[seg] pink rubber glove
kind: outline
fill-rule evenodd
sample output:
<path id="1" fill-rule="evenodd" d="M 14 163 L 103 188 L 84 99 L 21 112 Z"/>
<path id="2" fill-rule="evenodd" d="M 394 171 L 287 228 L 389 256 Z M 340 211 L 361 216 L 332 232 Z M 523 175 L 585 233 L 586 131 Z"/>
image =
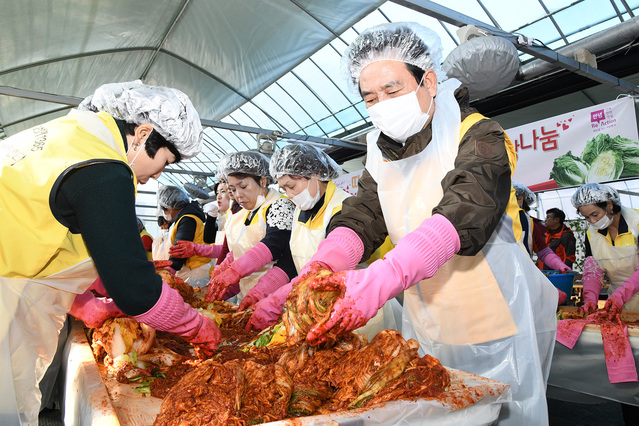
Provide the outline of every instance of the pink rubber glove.
<path id="1" fill-rule="evenodd" d="M 220 254 L 222 250 L 222 246 L 220 245 L 196 244 L 191 241 L 178 240 L 177 243 L 169 248 L 169 253 L 170 257 L 179 258 L 189 258 L 193 256 L 198 256 L 210 258 L 217 258 Z"/>
<path id="2" fill-rule="evenodd" d="M 315 324 L 307 335 L 307 340 L 312 344 L 317 344 L 326 340 L 325 334 L 333 328 L 333 335 L 356 329 L 366 324 L 387 301 L 413 285 L 424 279 L 432 277 L 438 269 L 460 249 L 459 235 L 448 219 L 441 215 L 436 214 L 422 222 L 420 226 L 400 240 L 396 247 L 387 253 L 384 258 L 373 262 L 367 269 L 340 272 L 335 274 L 336 279 L 342 280 L 345 287 L 344 296 L 338 299 L 334 305 L 330 319 L 324 324 Z M 315 284 L 316 288 L 311 284 L 312 290 L 323 290 Z"/>
<path id="3" fill-rule="evenodd" d="M 148 311 L 133 318 L 160 331 L 166 331 L 179 336 L 193 345 L 199 357 L 203 355 L 211 356 L 221 339 L 221 332 L 212 320 L 202 315 L 184 301 L 177 290 L 173 289 L 167 284 L 163 282 L 161 295 L 155 305 Z"/>
<path id="4" fill-rule="evenodd" d="M 604 273 L 596 261 L 591 255 L 584 261 L 584 271 L 582 279 L 583 289 L 583 297 L 584 303 L 578 310 L 581 315 L 588 315 L 596 311 L 598 307 L 599 292 L 600 292 L 604 277 Z"/>
<path id="5" fill-rule="evenodd" d="M 305 275 L 310 269 L 310 265 L 315 262 L 321 262 L 329 269 L 334 272 L 354 269 L 360 262 L 364 251 L 364 247 L 363 243 L 357 234 L 349 228 L 345 227 L 338 227 L 328 234 L 326 238 L 320 242 L 317 251 L 312 257 L 310 261 L 304 266 L 298 275 L 298 277 Z"/>
<path id="6" fill-rule="evenodd" d="M 92 290 L 96 292 L 102 296 L 107 296 L 108 298 L 108 294 L 104 286 L 102 280 L 98 277 L 92 284 L 89 288 L 88 290 Z"/>
<path id="7" fill-rule="evenodd" d="M 612 319 L 621 313 L 625 304 L 639 291 L 639 270 L 635 270 L 635 272 L 625 281 L 623 285 L 616 289 L 613 294 L 608 297 L 604 309 L 610 312 L 609 318 Z"/>
<path id="8" fill-rule="evenodd" d="M 258 302 L 255 307 L 255 310 L 245 328 L 248 330 L 254 329 L 261 330 L 277 323 L 282 314 L 282 310 L 288 295 L 292 289 L 293 285 L 292 283 L 288 283 Z"/>
<path id="9" fill-rule="evenodd" d="M 128 316 L 118 309 L 113 300 L 109 298 L 97 297 L 89 290 L 84 293 L 76 296 L 69 312 L 73 316 L 81 320 L 90 328 L 99 328 L 105 320 L 111 318 L 124 317 Z"/>
<path id="10" fill-rule="evenodd" d="M 566 265 L 562 262 L 560 257 L 554 253 L 550 247 L 546 247 L 538 252 L 537 251 L 538 258 L 546 265 L 554 270 L 560 271 L 564 273 L 572 269 Z"/>
<path id="11" fill-rule="evenodd" d="M 264 298 L 289 282 L 289 277 L 283 270 L 278 267 L 274 266 L 261 277 L 258 282 L 245 296 L 239 306 L 238 310 L 242 311 L 246 309 L 254 309 L 257 302 Z"/>
<path id="12" fill-rule="evenodd" d="M 215 289 L 214 280 L 217 277 L 223 272 L 228 269 L 233 262 L 234 258 L 232 252 L 229 252 L 222 262 L 216 266 L 211 274 L 210 282 L 207 285 L 207 292 L 204 300 L 210 303 L 218 299 L 213 298 L 213 293 Z"/>
<path id="13" fill-rule="evenodd" d="M 290 281 L 293 285 L 302 277 L 310 271 L 315 263 L 319 263 L 321 269 L 326 269 L 335 272 L 347 270 L 353 270 L 360 262 L 364 252 L 364 247 L 363 243 L 357 234 L 349 228 L 345 227 L 338 227 L 328 234 L 326 238 L 320 242 L 317 252 L 313 255 L 310 261 L 303 266 L 297 277 Z"/>
<path id="14" fill-rule="evenodd" d="M 557 289 L 558 293 L 558 306 L 564 303 L 567 298 L 567 294 L 561 290 L 559 289 Z"/>
<path id="15" fill-rule="evenodd" d="M 216 300 L 225 300 L 222 299 L 230 287 L 238 284 L 241 279 L 255 272 L 273 260 L 273 258 L 270 250 L 265 244 L 260 242 L 236 260 L 225 270 L 214 278 L 212 278 L 213 286 L 212 297 Z"/>

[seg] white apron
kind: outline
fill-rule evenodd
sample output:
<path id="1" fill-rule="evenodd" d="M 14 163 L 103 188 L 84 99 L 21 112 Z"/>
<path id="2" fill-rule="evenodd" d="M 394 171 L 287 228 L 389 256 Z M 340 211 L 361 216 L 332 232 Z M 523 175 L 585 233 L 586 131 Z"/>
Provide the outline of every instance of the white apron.
<path id="1" fill-rule="evenodd" d="M 235 260 L 239 259 L 242 255 L 259 243 L 266 236 L 266 211 L 271 204 L 281 197 L 277 191 L 270 189 L 266 197 L 266 201 L 259 207 L 255 217 L 252 221 L 250 225 L 245 225 L 244 222 L 251 212 L 245 209 L 241 210 L 227 219 L 225 226 L 226 237 L 230 252 L 232 253 Z M 237 297 L 237 303 L 239 304 L 248 291 L 254 287 L 262 276 L 272 267 L 275 262 L 273 260 L 252 274 L 240 280 L 240 291 Z"/>
<path id="2" fill-rule="evenodd" d="M 505 424 L 544 424 L 548 421 L 545 394 L 545 386 L 549 370 L 556 330 L 557 292 L 515 240 L 511 217 L 504 213 L 499 225 L 481 252 L 474 256 L 455 256 L 439 269 L 434 276 L 411 287 L 404 292 L 402 333 L 406 339 L 415 338 L 420 344 L 420 349 L 440 359 L 443 365 L 502 381 L 511 385 L 514 401 L 503 408 L 500 417 Z M 439 85 L 433 122 L 433 139 L 421 153 L 396 161 L 385 161 L 376 143 L 380 132 L 368 134 L 368 154 L 366 168 L 378 184 L 378 194 L 391 241 L 395 244 L 429 217 L 444 194 L 440 184 L 446 173 L 454 169 L 460 138 L 460 110 L 453 93 L 460 83 L 456 80 L 449 80 Z"/>
<path id="3" fill-rule="evenodd" d="M 218 228 L 215 239 L 214 244 L 217 245 L 221 245 L 224 243 L 225 233 L 225 227 L 229 217 L 232 214 L 230 208 L 226 212 L 222 213 L 221 212 L 222 216 L 218 218 L 217 222 Z"/>
<path id="4" fill-rule="evenodd" d="M 209 262 L 192 269 L 188 268 L 185 263 L 180 270 L 175 273 L 176 277 L 180 278 L 193 287 L 206 287 L 210 280 L 210 276 L 211 262 Z M 166 259 L 156 259 L 159 260 L 169 260 L 169 249 L 173 244 L 170 237 L 176 224 L 174 222 L 169 228 L 167 235 L 160 251 L 160 256 L 166 256 Z"/>
<path id="5" fill-rule="evenodd" d="M 589 226 L 589 236 L 591 248 L 593 256 L 608 277 L 611 283 L 608 289 L 608 296 L 612 295 L 636 270 L 638 263 L 638 253 L 637 244 L 629 246 L 612 246 L 608 244 L 605 237 L 597 232 L 594 227 Z M 622 207 L 621 214 L 627 222 L 629 230 L 637 242 L 639 231 L 639 213 L 634 209 Z M 636 293 L 624 306 L 624 310 L 629 311 L 639 312 L 639 293 Z"/>
<path id="6" fill-rule="evenodd" d="M 38 384 L 44 375 L 54 356 L 58 345 L 57 338 L 76 295 L 85 292 L 99 276 L 90 258 L 78 264 L 45 278 L 33 279 L 0 278 L 0 371 L 7 373 L 11 372 L 13 376 L 4 376 L 0 383 L 0 425 L 37 425 L 41 396 Z M 17 395 L 20 395 L 20 405 L 17 405 Z"/>
<path id="7" fill-rule="evenodd" d="M 168 230 L 161 230 L 160 234 L 153 240 L 152 247 L 152 254 L 153 260 L 168 260 L 170 256 L 169 255 L 169 251 L 170 243 L 169 234 Z"/>

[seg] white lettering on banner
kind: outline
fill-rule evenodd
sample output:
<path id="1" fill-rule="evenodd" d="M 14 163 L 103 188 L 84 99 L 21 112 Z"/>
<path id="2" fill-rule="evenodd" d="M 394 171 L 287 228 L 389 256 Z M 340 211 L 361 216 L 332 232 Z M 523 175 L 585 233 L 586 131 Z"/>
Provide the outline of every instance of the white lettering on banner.
<path id="1" fill-rule="evenodd" d="M 633 98 L 627 97 L 613 101 L 549 118 L 506 130 L 515 147 L 518 158 L 513 180 L 526 184 L 532 191 L 578 185 L 589 182 L 639 176 L 636 164 L 639 160 L 639 141 L 634 103 Z"/>

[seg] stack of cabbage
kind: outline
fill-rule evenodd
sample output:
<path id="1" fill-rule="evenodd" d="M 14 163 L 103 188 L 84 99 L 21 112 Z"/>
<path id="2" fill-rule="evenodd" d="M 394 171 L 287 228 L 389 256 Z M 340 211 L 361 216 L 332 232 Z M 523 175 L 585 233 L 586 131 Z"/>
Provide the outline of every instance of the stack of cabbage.
<path id="1" fill-rule="evenodd" d="M 588 183 L 609 181 L 622 178 L 639 176 L 639 143 L 619 136 L 613 138 L 607 134 L 600 134 L 588 141 L 584 150 L 580 157 L 575 156 L 569 150 L 566 154 L 556 158 L 550 176 L 557 183 L 558 187 L 576 186 Z"/>

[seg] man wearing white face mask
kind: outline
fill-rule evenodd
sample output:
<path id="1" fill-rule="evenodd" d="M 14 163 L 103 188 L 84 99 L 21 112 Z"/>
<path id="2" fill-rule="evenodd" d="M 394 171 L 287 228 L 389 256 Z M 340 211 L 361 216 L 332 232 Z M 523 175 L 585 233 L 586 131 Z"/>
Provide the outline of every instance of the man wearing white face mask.
<path id="1" fill-rule="evenodd" d="M 360 92 L 377 130 L 368 134 L 366 169 L 358 184 L 358 195 L 344 200 L 341 214 L 331 221 L 329 233 L 300 275 L 316 266 L 334 273 L 335 282 L 343 285 L 344 294 L 335 304 L 329 321 L 313 326 L 306 339 L 314 345 L 327 339 L 327 334 L 357 329 L 368 322 L 388 300 L 404 292 L 402 335 L 418 340 L 422 350 L 440 359 L 443 364 L 510 384 L 514 399 L 500 411 L 501 423 L 546 425 L 548 421 L 545 392 L 556 332 L 556 291 L 517 243 L 522 234 L 517 202 L 510 181 L 516 162 L 514 147 L 499 125 L 469 107 L 468 91 L 456 80 L 445 80 L 440 69 L 442 46 L 437 34 L 415 23 L 382 24 L 364 31 L 353 41 L 343 56 L 344 68 L 354 89 Z M 353 270 L 381 244 L 388 235 L 395 247 L 365 269 Z M 542 306 L 532 305 L 537 300 L 551 301 Z"/>
<path id="2" fill-rule="evenodd" d="M 0 221 L 2 228 L 0 243 L 0 336 L 0 425 L 37 425 L 41 394 L 38 386 L 55 353 L 59 333 L 68 312 L 94 328 L 108 318 L 128 315 L 158 330 L 175 333 L 209 354 L 222 337 L 215 323 L 186 304 L 178 292 L 164 283 L 147 257 L 139 232 L 135 212 L 136 185 L 158 177 L 166 165 L 193 157 L 202 150 L 202 130 L 199 117 L 187 96 L 178 90 L 135 82 L 104 84 L 67 115 L 4 139 L 0 156 Z M 98 285 L 98 273 L 103 284 L 94 290 L 107 297 L 97 297 L 88 289 Z"/>
<path id="3" fill-rule="evenodd" d="M 577 190 L 571 199 L 573 206 L 577 208 L 578 212 L 590 225 L 586 234 L 584 271 L 582 280 L 583 288 L 584 305 L 580 307 L 580 313 L 589 314 L 596 310 L 605 272 L 611 282 L 608 292 L 609 296 L 604 309 L 609 311 L 611 317 L 619 314 L 622 310 L 639 311 L 639 276 L 637 254 L 637 242 L 639 238 L 639 214 L 637 210 L 621 206 L 619 194 L 614 188 L 602 184 L 593 183 L 584 185 Z"/>
<path id="4" fill-rule="evenodd" d="M 341 168 L 323 151 L 311 145 L 292 144 L 283 147 L 274 153 L 270 161 L 270 173 L 297 208 L 295 209 L 290 241 L 290 249 L 297 271 L 300 271 L 316 251 L 319 244 L 326 236 L 326 230 L 331 220 L 341 212 L 342 201 L 351 195 L 337 187 L 332 180 L 341 174 Z M 281 280 L 261 280 L 254 288 L 250 290 L 240 305 L 240 309 L 254 308 L 258 302 L 290 282 L 283 276 Z M 251 318 L 250 325 L 260 329 L 265 327 L 264 321 L 270 322 L 271 317 L 277 318 L 281 306 L 274 300 L 275 309 L 267 309 L 264 305 L 259 313 Z"/>

